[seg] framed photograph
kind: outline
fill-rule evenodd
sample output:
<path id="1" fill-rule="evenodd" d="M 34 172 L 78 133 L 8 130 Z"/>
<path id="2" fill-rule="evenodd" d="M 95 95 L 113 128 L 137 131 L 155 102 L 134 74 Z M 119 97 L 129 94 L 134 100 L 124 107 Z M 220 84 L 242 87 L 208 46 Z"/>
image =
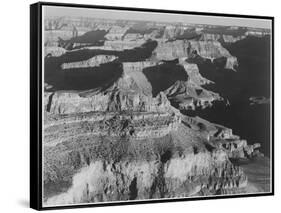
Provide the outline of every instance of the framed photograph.
<path id="1" fill-rule="evenodd" d="M 40 2 L 30 6 L 30 98 L 30 206 L 37 210 L 48 209 L 86 207 L 148 203 L 274 195 L 274 162 L 273 117 L 274 95 L 273 91 L 274 29 L 274 17 L 177 11 Z"/>

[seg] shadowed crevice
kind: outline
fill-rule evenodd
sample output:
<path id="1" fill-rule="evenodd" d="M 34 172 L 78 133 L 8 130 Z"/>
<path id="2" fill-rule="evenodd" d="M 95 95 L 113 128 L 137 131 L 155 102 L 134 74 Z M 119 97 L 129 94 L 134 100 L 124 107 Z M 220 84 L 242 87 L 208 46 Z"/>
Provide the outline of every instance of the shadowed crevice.
<path id="1" fill-rule="evenodd" d="M 138 194 L 137 181 L 137 177 L 134 177 L 134 178 L 131 183 L 129 187 L 130 192 L 129 197 L 130 200 L 133 200 L 137 198 Z"/>

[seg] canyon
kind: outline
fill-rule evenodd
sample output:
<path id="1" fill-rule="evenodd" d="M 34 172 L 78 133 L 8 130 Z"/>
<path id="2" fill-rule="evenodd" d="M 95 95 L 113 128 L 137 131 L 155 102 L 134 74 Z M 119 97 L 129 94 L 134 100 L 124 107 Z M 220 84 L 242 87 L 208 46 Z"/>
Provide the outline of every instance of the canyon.
<path id="1" fill-rule="evenodd" d="M 203 196 L 213 196 L 249 193 L 265 190 L 254 186 L 254 182 L 248 180 L 248 175 L 236 161 L 247 161 L 258 158 L 264 158 L 264 154 L 259 151 L 261 144 L 248 141 L 233 133 L 232 129 L 185 112 L 212 109 L 217 103 L 227 106 L 232 103 L 226 95 L 218 90 L 212 90 L 217 84 L 218 80 L 207 77 L 213 73 L 202 73 L 202 66 L 209 66 L 217 72 L 230 72 L 232 76 L 239 72 L 240 61 L 227 47 L 253 36 L 262 37 L 266 36 L 271 32 L 244 28 L 227 28 L 190 25 L 175 25 L 164 23 L 96 19 L 70 18 L 65 17 L 45 19 L 44 71 L 45 81 L 43 103 L 44 117 L 43 164 L 44 206 L 103 202 Z"/>

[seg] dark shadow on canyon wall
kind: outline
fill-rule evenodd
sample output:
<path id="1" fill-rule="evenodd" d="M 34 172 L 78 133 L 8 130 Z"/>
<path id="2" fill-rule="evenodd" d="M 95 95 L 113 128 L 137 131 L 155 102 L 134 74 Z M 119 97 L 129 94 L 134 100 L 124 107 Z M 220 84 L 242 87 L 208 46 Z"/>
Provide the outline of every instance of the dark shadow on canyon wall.
<path id="1" fill-rule="evenodd" d="M 80 36 L 75 37 L 70 39 L 69 42 L 76 43 L 94 43 L 101 40 L 105 40 L 105 38 L 104 36 L 109 32 L 105 30 L 93 30 L 95 31 L 90 31 Z"/>
<path id="2" fill-rule="evenodd" d="M 129 33 L 138 34 L 142 34 L 140 35 L 149 34 L 151 33 L 155 30 L 157 30 L 157 28 L 145 28 L 147 27 L 142 28 L 140 25 L 140 27 L 138 26 L 134 26 L 130 28 L 126 31 L 126 34 L 131 34 Z"/>
<path id="3" fill-rule="evenodd" d="M 119 51 L 97 50 L 92 50 L 86 49 L 68 52 L 60 57 L 45 57 L 45 83 L 53 86 L 52 90 L 86 90 L 95 88 L 100 87 L 104 87 L 118 79 L 123 73 L 122 62 L 129 62 L 142 61 L 150 57 L 153 50 L 157 47 L 157 42 L 149 40 L 141 46 L 130 50 Z M 80 68 L 76 68 L 67 70 L 63 70 L 60 66 L 64 63 L 77 62 L 89 59 L 98 55 L 114 55 L 118 57 L 118 59 L 112 62 L 105 64 L 103 64 L 98 67 Z"/>
<path id="4" fill-rule="evenodd" d="M 45 69 L 46 69 L 46 65 L 53 64 L 59 64 L 72 62 L 76 62 L 84 60 L 87 60 L 97 55 L 114 55 L 119 57 L 119 61 L 124 62 L 131 62 L 142 61 L 152 56 L 152 52 L 157 46 L 157 41 L 148 40 L 148 41 L 140 46 L 133 49 L 131 49 L 120 51 L 107 50 L 97 49 L 84 49 L 68 52 L 65 54 L 59 57 L 46 57 L 45 60 Z M 45 70 L 45 72 L 48 72 L 49 70 Z"/>
<path id="5" fill-rule="evenodd" d="M 55 88 L 55 90 L 75 90 L 79 91 L 91 89 L 95 88 L 99 88 L 103 89 L 109 86 L 117 80 L 123 74 L 122 64 L 114 62 L 111 63 L 103 64 L 98 67 L 86 68 L 77 68 L 66 70 L 57 70 L 56 74 L 47 78 L 47 82 Z"/>
<path id="6" fill-rule="evenodd" d="M 225 106 L 225 104 L 215 104 L 212 108 L 201 110 L 199 109 L 194 112 L 183 112 L 189 115 L 198 115 L 212 122 L 224 125 L 233 129 L 234 133 L 238 135 L 242 138 L 247 139 L 250 144 L 258 142 L 262 144 L 262 148 L 261 150 L 265 155 L 269 156 L 270 152 L 270 104 L 260 104 L 250 105 L 249 98 L 253 96 L 263 96 L 269 99 L 270 95 L 270 38 L 268 37 L 259 38 L 255 37 L 247 37 L 247 38 L 229 45 L 223 44 L 229 51 L 230 53 L 238 58 L 239 65 L 236 72 L 229 70 L 219 68 L 214 64 L 209 61 L 198 63 L 199 68 L 201 75 L 215 82 L 215 84 L 206 86 L 204 87 L 206 88 L 219 93 L 227 100 L 229 100 L 230 106 Z"/>
<path id="7" fill-rule="evenodd" d="M 160 65 L 158 65 L 151 67 L 145 68 L 143 71 L 144 75 L 145 75 L 152 86 L 152 92 L 153 96 L 156 96 L 160 91 L 164 91 L 165 90 L 171 86 L 177 81 L 179 80 L 186 81 L 188 78 L 188 74 L 187 76 L 186 72 L 182 66 L 177 64 L 177 60 L 172 60 L 174 61 L 167 61 Z"/>
<path id="8" fill-rule="evenodd" d="M 76 49 L 78 47 L 73 47 L 74 43 L 84 44 L 88 44 L 85 46 L 101 46 L 104 44 L 105 38 L 104 36 L 109 32 L 105 30 L 94 30 L 85 33 L 82 35 L 74 37 L 68 40 L 64 40 L 60 38 L 59 39 L 59 46 L 64 48 L 68 50 Z"/>

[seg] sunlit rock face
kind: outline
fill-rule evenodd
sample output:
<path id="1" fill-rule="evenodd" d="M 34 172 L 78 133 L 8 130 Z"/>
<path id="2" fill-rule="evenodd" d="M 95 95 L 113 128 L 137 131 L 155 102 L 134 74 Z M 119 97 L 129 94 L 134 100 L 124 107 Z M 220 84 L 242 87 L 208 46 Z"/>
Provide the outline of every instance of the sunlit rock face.
<path id="1" fill-rule="evenodd" d="M 203 85 L 215 83 L 205 78 L 201 75 L 197 64 L 193 63 L 191 63 L 187 62 L 187 57 L 177 59 L 179 60 L 179 64 L 181 64 L 184 68 L 186 72 L 189 77 L 189 81 L 192 81 L 194 84 L 199 85 Z"/>
<path id="2" fill-rule="evenodd" d="M 198 108 L 202 108 L 211 107 L 213 102 L 222 100 L 222 99 L 219 95 L 219 94 L 209 91 L 189 81 L 185 82 L 181 81 L 177 81 L 177 82 L 165 91 L 165 92 L 167 96 L 173 103 L 177 105 L 179 109 L 190 109 L 195 110 L 198 106 Z"/>
<path id="3" fill-rule="evenodd" d="M 73 153 L 73 157 L 70 161 L 75 162 L 81 158 L 81 164 L 87 165 L 74 176 L 70 188 L 65 192 L 47 199 L 45 204 L 73 204 L 73 203 L 114 201 L 123 200 L 135 200 L 157 198 L 186 197 L 200 195 L 209 195 L 217 192 L 221 192 L 225 189 L 235 192 L 243 189 L 247 183 L 247 178 L 239 168 L 235 168 L 228 160 L 224 152 L 214 152 L 211 154 L 207 152 L 202 152 L 194 154 L 192 150 L 179 154 L 178 150 L 170 149 L 159 153 L 152 148 L 151 155 L 146 156 L 151 159 L 123 159 L 117 162 L 110 160 L 109 161 L 97 160 L 88 164 L 84 159 L 92 159 L 91 153 L 86 156 L 79 157 Z M 137 150 L 137 154 L 148 152 L 139 146 L 133 148 Z M 63 163 L 64 161 L 63 153 L 58 156 Z M 131 152 L 131 144 L 124 151 Z M 160 146 L 164 148 L 170 144 L 161 144 Z M 224 175 L 231 176 L 227 181 L 224 177 Z M 156 140 L 154 143 L 159 144 Z"/>
<path id="4" fill-rule="evenodd" d="M 181 28 L 170 25 L 171 26 L 166 26 L 164 31 L 163 38 L 166 39 L 170 39 L 174 38 L 179 34 L 183 32 L 183 28 Z"/>
<path id="5" fill-rule="evenodd" d="M 48 56 L 46 57 L 50 56 L 57 57 L 61 56 L 66 53 L 66 50 L 63 48 L 55 46 L 52 46 L 44 48 L 44 55 L 45 57 Z"/>
<path id="6" fill-rule="evenodd" d="M 160 40 L 159 39 L 157 48 L 154 50 L 154 54 L 157 59 L 162 60 L 173 60 L 180 57 L 187 57 L 188 55 L 188 53 L 189 41 L 182 40 L 172 41 Z"/>
<path id="7" fill-rule="evenodd" d="M 155 57 L 160 60 L 173 60 L 178 58 L 187 57 L 191 57 L 191 55 L 195 53 L 204 58 L 212 60 L 222 58 L 226 58 L 225 68 L 230 69 L 235 69 L 235 66 L 238 66 L 238 62 L 236 57 L 231 55 L 228 50 L 223 47 L 220 42 L 216 41 L 203 41 L 189 40 L 191 41 L 183 40 L 178 40 L 174 41 L 158 41 L 158 45 L 154 52 Z"/>
<path id="8" fill-rule="evenodd" d="M 221 93 L 212 91 L 209 86 L 217 84 L 203 74 L 199 67 L 207 61 L 221 72 L 232 72 L 239 65 L 238 60 L 226 46 L 242 40 L 251 35 L 262 36 L 267 32 L 259 33 L 253 29 L 248 31 L 244 29 L 180 25 L 161 23 L 98 19 L 64 18 L 46 21 L 45 43 L 44 122 L 44 156 L 44 205 L 55 205 L 134 200 L 249 193 L 248 178 L 242 168 L 233 163 L 236 160 L 245 160 L 262 155 L 258 150 L 260 144 L 249 145 L 247 141 L 234 134 L 232 129 L 208 121 L 196 116 L 184 115 L 184 111 L 191 111 L 211 109 L 218 102 L 225 104 Z M 238 29 L 239 33 L 233 34 Z"/>
<path id="9" fill-rule="evenodd" d="M 131 49 L 135 49 L 133 48 L 139 47 L 145 43 L 147 41 L 144 39 L 139 39 L 135 41 L 128 40 L 124 41 L 125 40 L 116 40 L 110 41 L 112 40 L 107 40 L 105 41 L 103 46 L 97 46 L 85 47 L 88 49 L 99 49 L 106 50 L 121 51 Z"/>
<path id="10" fill-rule="evenodd" d="M 189 48 L 192 50 L 196 50 L 198 54 L 202 57 L 210 59 L 213 59 L 223 57 L 231 57 L 231 54 L 219 43 L 221 42 L 213 41 L 190 41 Z"/>
<path id="11" fill-rule="evenodd" d="M 232 165 L 228 157 L 232 155 L 226 149 L 206 146 L 207 140 L 202 134 L 190 128 L 186 125 L 199 125 L 203 121 L 188 121 L 188 118 L 184 118 L 185 124 L 177 122 L 177 128 L 173 128 L 164 135 L 160 133 L 152 135 L 153 129 L 145 131 L 143 138 L 119 136 L 106 137 L 92 133 L 88 134 L 79 134 L 73 132 L 73 137 L 60 136 L 65 140 L 56 144 L 46 143 L 46 168 L 44 181 L 46 185 L 63 181 L 70 186 L 66 191 L 53 196 L 45 200 L 46 204 L 57 203 L 69 204 L 88 200 L 96 202 L 134 199 L 167 198 L 176 196 L 182 197 L 200 195 L 223 194 L 225 190 L 235 193 L 244 192 L 247 184 L 247 178 L 240 168 Z M 46 139 L 51 136 L 50 131 L 55 129 L 59 132 L 60 126 L 48 126 Z M 74 130 L 86 131 L 85 126 L 71 122 L 67 125 L 79 125 Z M 160 125 L 162 118 L 155 117 L 154 125 Z M 132 127 L 137 127 L 135 122 Z M 217 128 L 213 127 L 214 133 Z M 111 184 L 116 182 L 120 184 Z M 134 122 L 138 121 L 137 117 Z M 209 127 L 207 131 L 211 131 Z"/>
<path id="12" fill-rule="evenodd" d="M 206 41 L 221 41 L 225 43 L 234 43 L 238 41 L 242 40 L 246 38 L 246 37 L 245 33 L 244 35 L 235 36 L 231 35 L 217 34 L 213 34 L 206 33 L 202 34 L 201 39 L 201 40 Z"/>
<path id="13" fill-rule="evenodd" d="M 117 91 L 112 90 L 105 93 L 98 94 L 94 94 L 90 96 L 86 97 L 81 96 L 81 94 L 77 93 L 62 93 L 58 92 L 45 95 L 46 104 L 45 107 L 52 113 L 60 114 L 64 114 L 84 112 L 97 111 L 121 111 L 128 110 L 139 111 L 143 110 L 146 111 L 159 112 L 163 111 L 168 110 L 167 105 L 171 104 L 162 93 L 153 99 L 152 96 L 147 96 L 140 94 L 127 92 Z"/>
<path id="14" fill-rule="evenodd" d="M 64 63 L 61 65 L 62 69 L 66 69 L 83 68 L 94 67 L 111 62 L 117 59 L 117 57 L 113 55 L 97 55 L 87 60 L 76 62 Z"/>
<path id="15" fill-rule="evenodd" d="M 122 38 L 125 34 L 128 29 L 129 28 L 124 27 L 114 26 L 112 27 L 111 27 L 109 31 L 105 37 L 109 40 L 121 40 Z"/>

